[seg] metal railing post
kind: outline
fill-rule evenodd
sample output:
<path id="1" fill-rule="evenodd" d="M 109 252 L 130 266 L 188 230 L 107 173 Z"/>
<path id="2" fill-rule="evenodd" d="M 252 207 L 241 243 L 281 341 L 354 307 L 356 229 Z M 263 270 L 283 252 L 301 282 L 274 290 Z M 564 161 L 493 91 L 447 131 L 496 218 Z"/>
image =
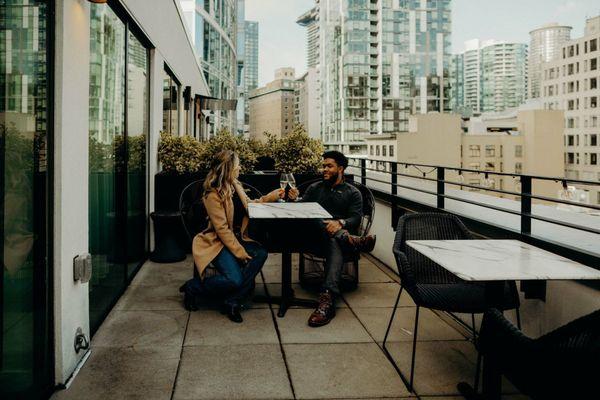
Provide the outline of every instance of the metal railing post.
<path id="1" fill-rule="evenodd" d="M 521 184 L 521 234 L 527 235 L 531 234 L 531 199 L 530 195 L 532 194 L 532 180 L 531 176 L 520 176 Z"/>
<path id="2" fill-rule="evenodd" d="M 361 160 L 360 158 L 361 179 L 361 183 L 362 185 L 366 185 L 366 171 L 367 173 L 366 166 L 366 159 L 362 158 Z"/>
<path id="3" fill-rule="evenodd" d="M 445 168 L 441 167 L 437 167 L 437 208 L 440 209 L 444 209 L 445 207 L 445 181 L 444 183 L 445 177 Z"/>
<path id="4" fill-rule="evenodd" d="M 391 222 L 391 227 L 395 230 L 397 226 L 397 222 L 399 218 L 397 203 L 396 199 L 397 193 L 397 163 L 393 162 L 392 161 L 391 165 L 391 192 L 392 196 L 391 201 L 392 205 Z"/>

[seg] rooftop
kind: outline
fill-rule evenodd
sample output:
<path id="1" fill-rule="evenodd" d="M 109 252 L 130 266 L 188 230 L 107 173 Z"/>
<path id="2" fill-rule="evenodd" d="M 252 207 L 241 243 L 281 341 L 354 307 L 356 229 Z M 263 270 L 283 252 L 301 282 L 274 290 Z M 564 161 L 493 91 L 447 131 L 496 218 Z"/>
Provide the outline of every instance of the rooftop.
<path id="1" fill-rule="evenodd" d="M 191 275 L 191 259 L 175 264 L 146 263 L 93 339 L 91 355 L 69 389 L 54 393 L 53 400 L 74 399 L 136 398 L 169 399 L 261 399 L 422 398 L 450 399 L 457 395 L 456 383 L 463 380 L 471 381 L 475 370 L 476 352 L 467 331 L 448 315 L 422 309 L 419 335 L 419 356 L 416 362 L 416 393 L 411 394 L 380 347 L 399 287 L 396 275 L 375 259 L 363 256 L 360 262 L 361 283 L 356 291 L 346 294 L 339 304 L 337 317 L 326 327 L 316 329 L 306 326 L 310 310 L 297 308 L 289 310 L 284 318 L 276 317 L 276 307 L 268 304 L 250 304 L 243 324 L 235 324 L 211 308 L 189 313 L 183 308 L 177 287 Z M 403 296 L 388 347 L 401 369 L 409 363 L 415 308 L 409 296 Z M 264 267 L 262 276 L 257 277 L 257 294 L 276 294 L 280 289 L 280 255 L 272 254 Z M 504 385 L 508 399 L 522 398 L 508 385 Z M 305 292 L 296 284 L 296 291 L 303 296 L 316 296 Z M 296 257 L 294 279 L 298 279 Z"/>

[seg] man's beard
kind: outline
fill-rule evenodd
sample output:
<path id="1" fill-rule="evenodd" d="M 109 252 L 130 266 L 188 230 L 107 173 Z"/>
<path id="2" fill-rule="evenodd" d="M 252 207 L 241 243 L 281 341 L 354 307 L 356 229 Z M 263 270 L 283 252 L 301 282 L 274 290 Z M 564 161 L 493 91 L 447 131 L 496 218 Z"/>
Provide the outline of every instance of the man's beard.
<path id="1" fill-rule="evenodd" d="M 324 183 L 330 186 L 333 186 L 337 180 L 339 176 L 339 174 L 335 175 L 330 175 L 329 179 L 326 179 L 323 175 L 323 179 Z"/>

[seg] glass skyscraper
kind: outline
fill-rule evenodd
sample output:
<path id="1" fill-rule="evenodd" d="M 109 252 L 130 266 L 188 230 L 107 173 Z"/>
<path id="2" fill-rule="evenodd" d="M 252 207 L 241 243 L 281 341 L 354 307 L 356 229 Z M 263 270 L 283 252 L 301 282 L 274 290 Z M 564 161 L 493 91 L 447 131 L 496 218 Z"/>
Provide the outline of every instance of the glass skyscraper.
<path id="1" fill-rule="evenodd" d="M 258 22 L 252 21 L 245 21 L 245 41 L 244 82 L 245 103 L 244 122 L 245 126 L 249 125 L 249 108 L 248 97 L 250 92 L 258 87 L 258 62 L 259 46 L 258 42 L 259 36 L 259 26 Z"/>
<path id="2" fill-rule="evenodd" d="M 322 128 L 324 143 L 331 148 L 337 148 L 350 153 L 364 153 L 367 149 L 362 137 L 373 134 L 388 134 L 408 130 L 408 118 L 411 113 L 425 113 L 429 111 L 443 111 L 449 109 L 449 77 L 451 34 L 451 0 L 321 0 L 319 6 L 319 23 L 322 94 Z"/>

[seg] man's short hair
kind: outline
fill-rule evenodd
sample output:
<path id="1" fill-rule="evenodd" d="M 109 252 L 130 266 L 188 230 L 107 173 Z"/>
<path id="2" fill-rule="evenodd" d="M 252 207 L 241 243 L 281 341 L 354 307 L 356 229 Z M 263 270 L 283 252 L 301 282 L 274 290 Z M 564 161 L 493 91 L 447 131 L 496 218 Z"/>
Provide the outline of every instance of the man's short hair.
<path id="1" fill-rule="evenodd" d="M 342 153 L 338 151 L 332 150 L 331 151 L 327 151 L 322 155 L 323 159 L 330 158 L 334 160 L 337 164 L 337 165 L 346 169 L 348 165 L 348 158 Z"/>

